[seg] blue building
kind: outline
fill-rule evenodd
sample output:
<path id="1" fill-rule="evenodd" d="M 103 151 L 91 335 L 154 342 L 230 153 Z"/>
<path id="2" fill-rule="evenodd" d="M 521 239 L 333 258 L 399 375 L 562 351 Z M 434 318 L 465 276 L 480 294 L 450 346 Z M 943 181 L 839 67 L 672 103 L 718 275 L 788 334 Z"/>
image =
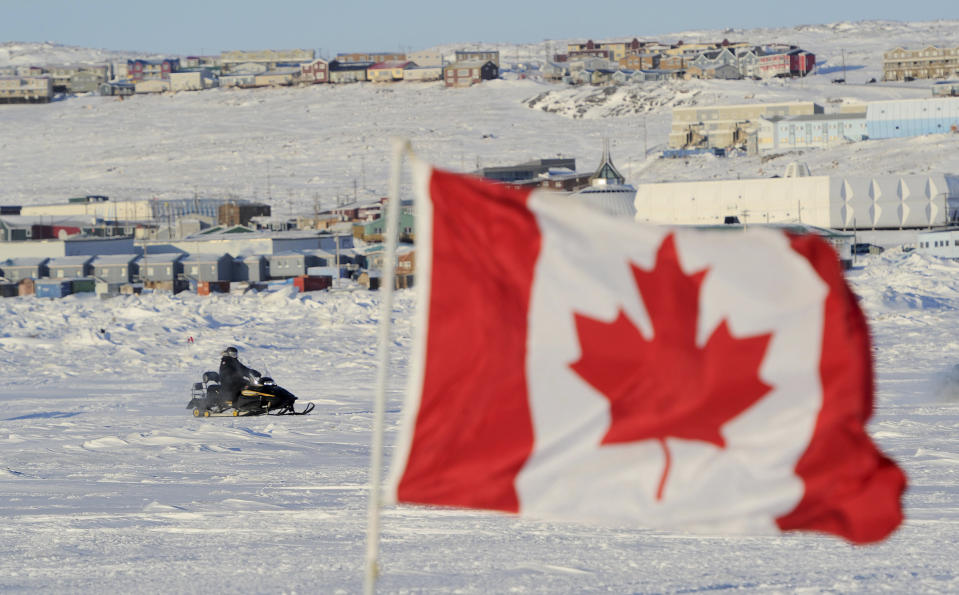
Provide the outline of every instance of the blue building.
<path id="1" fill-rule="evenodd" d="M 812 114 L 787 117 L 775 116 L 759 120 L 758 141 L 758 150 L 763 151 L 781 149 L 812 148 L 824 148 L 847 142 L 864 140 L 867 136 L 867 122 L 866 113 L 853 113 Z"/>
<path id="2" fill-rule="evenodd" d="M 867 131 L 870 139 L 898 138 L 959 131 L 959 100 L 947 98 L 895 100 L 870 102 L 867 108 Z"/>

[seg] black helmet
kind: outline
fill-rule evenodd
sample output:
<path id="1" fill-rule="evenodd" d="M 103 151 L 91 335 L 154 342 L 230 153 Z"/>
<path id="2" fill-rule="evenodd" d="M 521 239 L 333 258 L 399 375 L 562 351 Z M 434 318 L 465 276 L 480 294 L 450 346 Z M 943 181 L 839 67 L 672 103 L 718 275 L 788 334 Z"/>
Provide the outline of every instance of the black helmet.
<path id="1" fill-rule="evenodd" d="M 238 350 L 234 347 L 231 346 L 226 348 L 221 355 L 222 357 L 237 358 L 238 356 Z"/>

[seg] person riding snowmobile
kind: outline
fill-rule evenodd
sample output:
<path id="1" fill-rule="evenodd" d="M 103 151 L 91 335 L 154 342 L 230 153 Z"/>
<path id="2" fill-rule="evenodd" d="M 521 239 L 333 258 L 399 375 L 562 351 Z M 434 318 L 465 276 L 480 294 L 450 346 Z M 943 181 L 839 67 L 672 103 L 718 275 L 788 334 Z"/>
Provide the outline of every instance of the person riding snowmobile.
<path id="1" fill-rule="evenodd" d="M 238 350 L 234 347 L 228 347 L 222 353 L 219 368 L 219 373 L 221 386 L 220 390 L 221 394 L 231 399 L 235 399 L 245 385 L 249 383 L 248 378 L 260 379 L 261 375 L 258 371 L 248 367 L 241 363 L 238 358 Z"/>

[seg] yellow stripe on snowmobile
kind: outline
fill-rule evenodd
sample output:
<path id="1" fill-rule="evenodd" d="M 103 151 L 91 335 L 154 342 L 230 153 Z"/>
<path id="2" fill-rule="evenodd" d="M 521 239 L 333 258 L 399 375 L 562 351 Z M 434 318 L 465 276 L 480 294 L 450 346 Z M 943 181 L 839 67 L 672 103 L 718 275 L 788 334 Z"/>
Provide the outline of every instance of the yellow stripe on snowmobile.
<path id="1" fill-rule="evenodd" d="M 276 396 L 268 393 L 263 393 L 251 390 L 246 389 L 241 391 L 242 396 L 267 396 L 269 397 Z"/>

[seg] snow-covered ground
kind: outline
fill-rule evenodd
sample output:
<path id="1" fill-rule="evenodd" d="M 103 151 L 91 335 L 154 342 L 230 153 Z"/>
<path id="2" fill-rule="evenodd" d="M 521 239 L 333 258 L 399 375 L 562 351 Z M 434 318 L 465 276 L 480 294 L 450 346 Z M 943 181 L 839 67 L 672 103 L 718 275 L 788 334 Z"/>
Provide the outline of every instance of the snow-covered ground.
<path id="1" fill-rule="evenodd" d="M 126 296 L 107 301 L 76 296 L 60 300 L 21 298 L 0 300 L 0 370 L 7 384 L 0 419 L 0 592 L 357 592 L 361 586 L 379 295 L 361 291 L 296 295 L 281 292 L 239 296 Z M 959 378 L 949 375 L 958 358 L 959 265 L 896 252 L 867 258 L 849 277 L 872 321 L 878 377 L 878 408 L 870 430 L 884 451 L 898 460 L 910 477 L 905 526 L 880 546 L 854 547 L 834 538 L 795 534 L 780 538 L 727 538 L 537 522 L 492 514 L 404 507 L 384 511 L 381 586 L 385 592 L 687 592 L 728 589 L 771 591 L 956 592 L 959 583 Z M 186 408 L 190 384 L 215 365 L 220 350 L 231 343 L 240 346 L 242 358 L 318 407 L 309 417 L 194 419 Z M 394 442 L 410 341 L 412 293 L 398 294 L 386 443 Z"/>
<path id="2" fill-rule="evenodd" d="M 248 295 L 79 297 L 51 300 L 28 297 L 0 300 L 0 375 L 7 385 L 0 414 L 0 592 L 358 592 L 362 577 L 379 295 L 363 291 L 295 295 L 283 291 Z M 606 138 L 612 139 L 614 161 L 632 181 L 770 175 L 798 156 L 670 161 L 643 158 L 666 141 L 671 103 L 680 99 L 702 103 L 806 99 L 818 101 L 928 96 L 928 85 L 833 85 L 829 71 L 800 81 L 672 83 L 621 89 L 577 118 L 523 103 L 547 91 L 572 113 L 594 89 L 568 90 L 531 81 L 503 80 L 457 91 L 432 84 L 361 85 L 263 90 L 219 90 L 116 100 L 86 95 L 44 105 L 0 105 L 0 204 L 33 204 L 92 192 L 118 198 L 232 195 L 271 200 L 278 212 L 312 211 L 315 198 L 327 205 L 342 197 L 385 194 L 390 134 L 408 135 L 423 158 L 460 171 L 554 155 L 576 156 L 581 169 L 593 168 Z M 538 522 L 485 513 L 403 507 L 384 511 L 380 586 L 384 592 L 522 593 L 760 591 L 958 592 L 959 581 L 959 378 L 951 374 L 959 358 L 959 265 L 895 250 L 862 259 L 848 277 L 872 324 L 878 382 L 877 411 L 869 430 L 882 448 L 902 465 L 910 479 L 904 526 L 883 544 L 858 548 L 825 536 L 728 538 Z M 955 23 L 852 23 L 755 32 L 709 32 L 702 36 L 797 42 L 834 66 L 844 48 L 849 80 L 878 72 L 882 50 L 897 45 L 959 44 L 959 27 Z M 194 419 L 186 408 L 190 387 L 230 344 L 240 346 L 242 358 L 317 408 L 307 417 Z M 959 137 L 942 135 L 899 141 L 874 141 L 801 154 L 814 172 L 959 172 Z M 411 339 L 412 293 L 398 294 L 385 444 L 394 444 Z M 696 32 L 676 36 L 693 42 Z"/>

